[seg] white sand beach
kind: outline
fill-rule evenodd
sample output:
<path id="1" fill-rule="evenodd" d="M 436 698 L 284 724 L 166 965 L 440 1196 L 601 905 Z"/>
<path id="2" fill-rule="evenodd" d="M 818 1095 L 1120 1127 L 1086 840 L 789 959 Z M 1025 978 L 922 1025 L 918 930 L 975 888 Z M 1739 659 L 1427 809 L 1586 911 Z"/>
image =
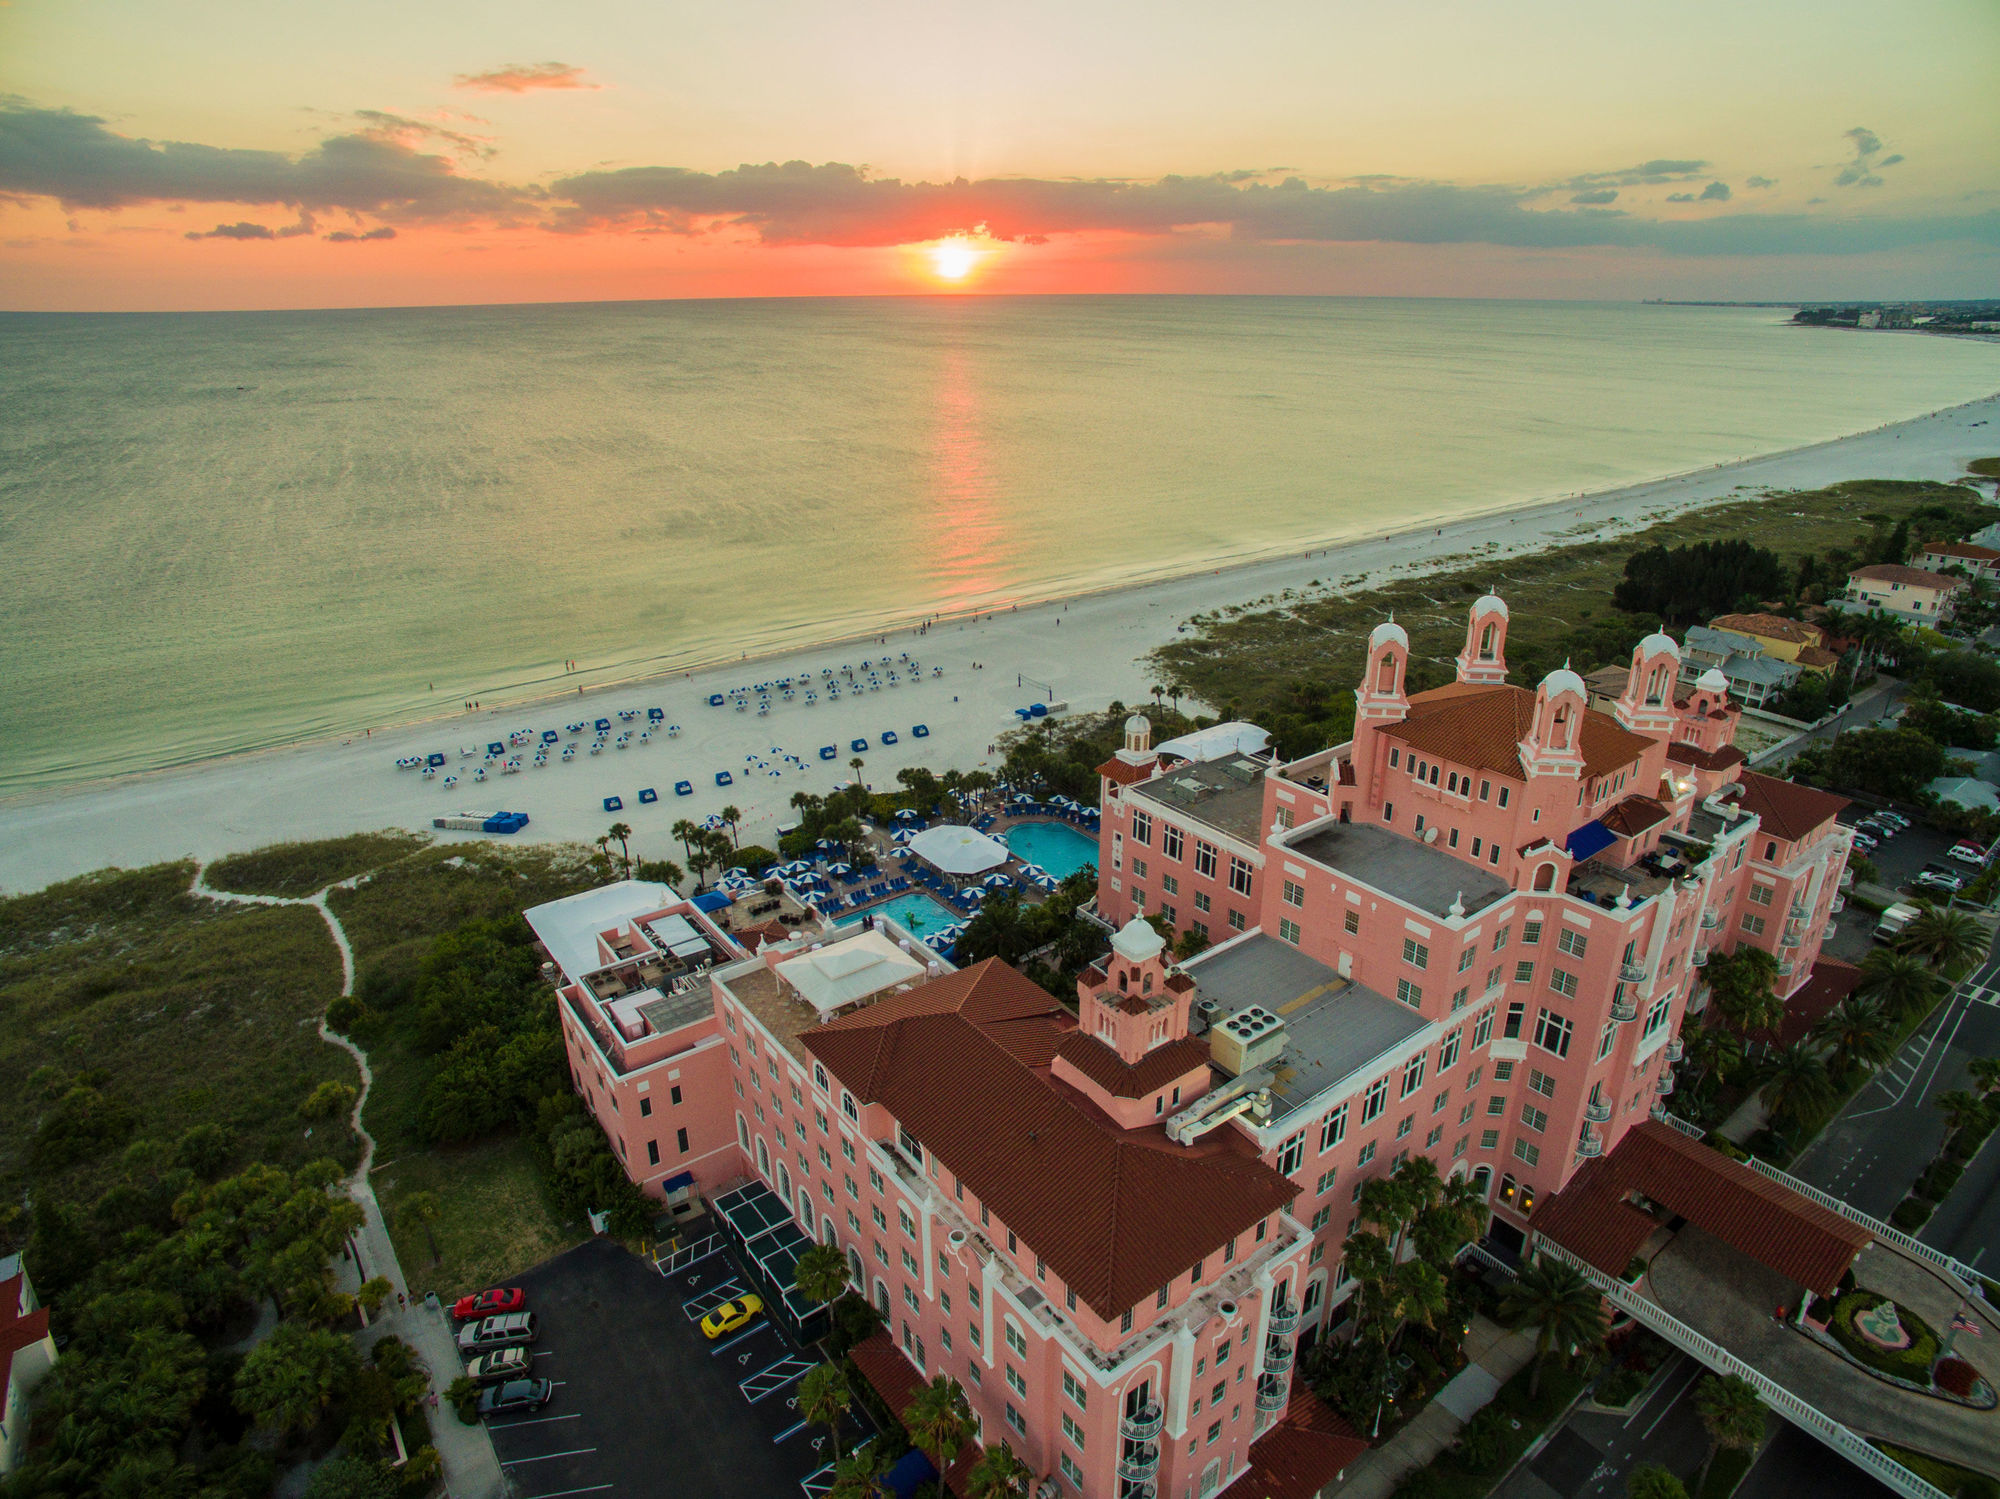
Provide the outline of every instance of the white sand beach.
<path id="1" fill-rule="evenodd" d="M 18 893 L 108 865 L 133 866 L 189 855 L 205 859 L 276 842 L 396 826 L 428 830 L 433 817 L 466 809 L 526 811 L 532 822 L 510 841 L 591 840 L 620 819 L 634 828 L 636 853 L 679 858 L 670 825 L 732 804 L 744 810 L 743 841 L 768 842 L 796 790 L 824 791 L 850 776 L 851 740 L 866 737 L 864 779 L 885 787 L 905 765 L 969 769 L 995 762 L 988 748 L 1015 723 L 1014 708 L 1052 696 L 1079 712 L 1150 700 L 1152 680 L 1141 658 L 1193 615 L 1312 583 L 1423 573 L 1498 543 L 1496 556 L 1535 550 L 1590 530 L 1601 536 L 1630 530 L 1687 507 L 1858 478 L 1955 479 L 1970 459 L 2000 453 L 2000 394 L 1925 417 L 1801 449 L 1584 497 L 1568 497 L 1433 528 L 961 621 L 679 676 L 388 730 L 367 737 L 290 747 L 0 803 L 0 890 Z M 650 742 L 474 783 L 460 747 L 609 715 L 618 729 L 617 710 L 656 708 L 684 732 Z M 775 701 L 768 718 L 706 705 L 709 693 L 886 656 L 896 663 L 906 653 L 922 664 L 918 679 L 817 703 Z M 437 781 L 395 767 L 399 758 L 433 752 L 449 757 Z M 755 768 L 751 756 L 786 765 L 778 776 Z M 773 757 L 773 748 L 806 761 L 803 771 Z M 607 815 L 602 799 L 621 796 L 624 810 Z M 643 787 L 658 789 L 657 804 L 638 803 Z M 721 790 L 713 778 L 726 769 L 735 783 Z M 882 731 L 895 730 L 901 742 L 883 748 Z M 695 794 L 676 797 L 673 784 L 686 780 Z M 817 755 L 828 744 L 839 746 L 831 762 Z M 488 836 L 439 832 L 445 841 Z"/>

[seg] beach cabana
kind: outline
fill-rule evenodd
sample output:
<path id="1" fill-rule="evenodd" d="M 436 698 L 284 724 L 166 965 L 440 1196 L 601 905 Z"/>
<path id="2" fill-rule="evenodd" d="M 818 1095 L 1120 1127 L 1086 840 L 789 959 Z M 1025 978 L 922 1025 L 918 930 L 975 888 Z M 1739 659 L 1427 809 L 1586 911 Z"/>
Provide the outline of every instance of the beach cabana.
<path id="1" fill-rule="evenodd" d="M 838 751 L 834 745 L 826 745 L 819 749 L 819 759 L 831 761 L 837 757 Z"/>
<path id="2" fill-rule="evenodd" d="M 674 790 L 677 796 L 689 796 L 693 794 L 694 789 L 690 781 L 683 780 L 675 783 Z"/>
<path id="3" fill-rule="evenodd" d="M 924 862 L 955 881 L 974 879 L 1003 866 L 1012 855 L 1004 844 L 967 826 L 955 824 L 941 824 L 916 833 L 909 840 L 909 847 Z"/>
<path id="4" fill-rule="evenodd" d="M 886 730 L 880 735 L 881 743 L 885 746 L 889 746 L 894 745 L 899 742 L 897 734 L 894 730 Z"/>
<path id="5" fill-rule="evenodd" d="M 733 777 L 729 771 L 722 771 L 715 774 L 715 784 L 719 787 L 726 787 L 733 784 Z"/>
<path id="6" fill-rule="evenodd" d="M 544 744 L 553 744 L 559 742 L 560 734 L 554 730 L 543 730 L 540 735 L 540 742 Z"/>
<path id="7" fill-rule="evenodd" d="M 600 733 L 607 733 L 611 727 L 611 719 L 600 717 L 593 722 L 593 728 Z"/>
<path id="8" fill-rule="evenodd" d="M 866 751 L 869 747 L 868 740 L 865 737 L 853 739 L 850 744 L 850 749 L 855 753 L 860 753 Z"/>
<path id="9" fill-rule="evenodd" d="M 654 707 L 647 710 L 647 717 L 649 722 L 654 723 L 664 722 L 665 716 L 663 709 Z"/>
<path id="10" fill-rule="evenodd" d="M 603 810 L 607 812 L 614 812 L 622 810 L 623 804 L 621 797 L 615 795 L 605 797 L 602 802 Z"/>
<path id="11" fill-rule="evenodd" d="M 709 696 L 708 701 L 710 706 L 724 706 L 726 700 L 723 694 L 719 693 L 714 693 Z"/>
<path id="12" fill-rule="evenodd" d="M 919 723 L 913 726 L 911 732 L 913 738 L 925 738 L 929 736 L 930 731 L 927 725 Z"/>
<path id="13" fill-rule="evenodd" d="M 441 752 L 433 752 L 426 756 L 426 764 L 431 767 L 441 767 L 448 761 L 445 754 Z"/>
<path id="14" fill-rule="evenodd" d="M 503 742 L 495 741 L 489 743 L 486 748 L 487 756 L 497 758 L 504 757 L 507 746 Z"/>
<path id="15" fill-rule="evenodd" d="M 658 801 L 658 792 L 653 788 L 642 788 L 638 794 L 638 801 L 642 804 L 651 804 Z"/>

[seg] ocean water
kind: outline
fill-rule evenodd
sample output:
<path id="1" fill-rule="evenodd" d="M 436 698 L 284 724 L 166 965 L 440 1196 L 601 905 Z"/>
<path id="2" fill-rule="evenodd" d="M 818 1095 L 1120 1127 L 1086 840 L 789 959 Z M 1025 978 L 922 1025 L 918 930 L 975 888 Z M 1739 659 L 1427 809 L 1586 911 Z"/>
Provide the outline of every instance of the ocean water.
<path id="1" fill-rule="evenodd" d="M 1205 567 L 1811 443 L 2000 389 L 2000 347 L 1963 341 L 1792 330 L 1780 311 L 1552 303 L 1164 297 L 706 302 L 261 314 L 0 316 L 0 794 L 396 722 L 549 691 L 570 659 L 601 682 L 865 630 L 931 612 L 976 609 Z"/>

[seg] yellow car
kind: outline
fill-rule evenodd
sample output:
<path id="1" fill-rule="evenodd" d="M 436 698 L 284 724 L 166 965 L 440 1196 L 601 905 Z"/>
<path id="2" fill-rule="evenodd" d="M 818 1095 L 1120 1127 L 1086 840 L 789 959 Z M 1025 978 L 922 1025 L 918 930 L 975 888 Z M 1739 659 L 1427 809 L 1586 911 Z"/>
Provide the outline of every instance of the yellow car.
<path id="1" fill-rule="evenodd" d="M 764 1311 L 764 1304 L 759 1296 L 751 1294 L 726 1302 L 712 1309 L 701 1321 L 700 1326 L 705 1337 L 712 1340 L 744 1326 Z"/>

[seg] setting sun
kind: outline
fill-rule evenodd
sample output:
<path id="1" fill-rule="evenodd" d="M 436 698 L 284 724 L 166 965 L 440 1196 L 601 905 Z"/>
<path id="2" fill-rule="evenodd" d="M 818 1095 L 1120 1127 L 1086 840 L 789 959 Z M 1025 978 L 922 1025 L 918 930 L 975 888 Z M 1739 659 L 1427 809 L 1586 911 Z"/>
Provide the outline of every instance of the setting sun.
<path id="1" fill-rule="evenodd" d="M 980 251 L 967 241 L 956 239 L 941 242 L 932 247 L 930 253 L 933 273 L 940 279 L 953 282 L 963 280 L 982 258 Z"/>

